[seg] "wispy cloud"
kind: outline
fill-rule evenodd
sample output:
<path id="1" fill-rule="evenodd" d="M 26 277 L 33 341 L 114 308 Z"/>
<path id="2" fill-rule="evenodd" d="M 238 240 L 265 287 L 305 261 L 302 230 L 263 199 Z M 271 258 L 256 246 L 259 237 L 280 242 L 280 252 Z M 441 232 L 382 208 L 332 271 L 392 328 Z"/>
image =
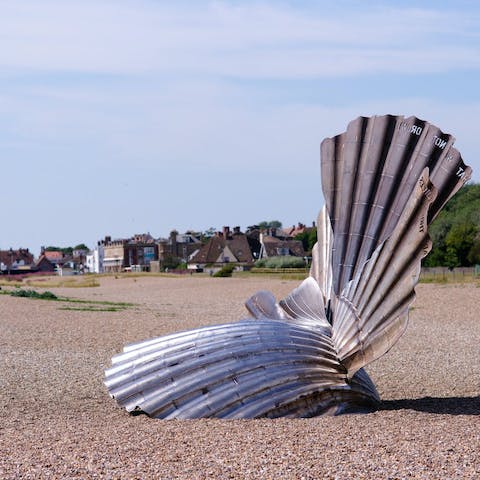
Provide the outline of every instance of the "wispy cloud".
<path id="1" fill-rule="evenodd" d="M 479 68 L 480 54 L 478 49 L 479 15 L 460 11 L 456 12 L 387 6 L 374 7 L 366 10 L 295 9 L 284 4 L 209 2 L 184 3 L 146 2 L 25 2 L 3 2 L 0 66 L 11 69 L 72 71 L 96 73 L 141 74 L 156 72 L 172 74 L 221 75 L 250 78 L 317 77 L 377 72 L 402 72 L 406 71 L 441 72 L 456 68 Z"/>
<path id="2" fill-rule="evenodd" d="M 288 223 L 313 220 L 322 203 L 319 175 L 319 143 L 324 137 L 337 134 L 356 116 L 389 113 L 421 116 L 456 136 L 467 163 L 478 164 L 476 123 L 480 106 L 480 9 L 475 2 L 441 2 L 423 2 L 421 9 L 413 2 L 366 2 L 351 0 L 338 2 L 278 1 L 215 2 L 103 0 L 72 2 L 56 0 L 11 2 L 0 0 L 0 156 L 4 178 L 17 179 L 21 164 L 24 194 L 19 196 L 15 181 L 4 182 L 2 193 L 18 199 L 1 219 L 9 228 L 12 245 L 30 237 L 33 245 L 52 242 L 94 241 L 107 233 L 120 235 L 150 229 L 158 235 L 172 228 L 205 228 L 227 222 L 245 223 L 276 217 Z M 44 221 L 43 211 L 56 211 L 63 219 L 62 226 Z M 35 224 L 22 222 L 25 212 L 39 221 Z M 218 196 L 234 199 L 218 203 Z M 69 202 L 58 201 L 68 196 Z"/>

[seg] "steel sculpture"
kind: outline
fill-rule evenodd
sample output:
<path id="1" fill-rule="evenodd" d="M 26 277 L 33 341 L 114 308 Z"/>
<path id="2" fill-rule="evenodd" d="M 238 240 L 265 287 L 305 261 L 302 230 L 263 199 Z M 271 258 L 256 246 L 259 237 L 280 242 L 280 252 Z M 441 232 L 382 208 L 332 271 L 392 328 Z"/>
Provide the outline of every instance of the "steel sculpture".
<path id="1" fill-rule="evenodd" d="M 375 409 L 379 401 L 378 392 L 363 367 L 386 353 L 405 331 L 422 260 L 432 246 L 426 229 L 447 201 L 470 177 L 471 171 L 453 146 L 454 138 L 418 117 L 387 116 L 360 117 L 350 123 L 345 133 L 324 140 L 321 145 L 321 171 L 325 206 L 318 217 L 318 241 L 314 249 L 310 276 L 285 299 L 277 303 L 273 295 L 265 291 L 258 292 L 245 303 L 251 317 L 235 323 L 211 326 L 173 334 L 126 346 L 123 352 L 113 357 L 112 367 L 107 370 L 105 382 L 111 396 L 128 411 L 142 411 L 153 417 L 169 419 L 211 417 L 223 418 L 304 417 Z"/>

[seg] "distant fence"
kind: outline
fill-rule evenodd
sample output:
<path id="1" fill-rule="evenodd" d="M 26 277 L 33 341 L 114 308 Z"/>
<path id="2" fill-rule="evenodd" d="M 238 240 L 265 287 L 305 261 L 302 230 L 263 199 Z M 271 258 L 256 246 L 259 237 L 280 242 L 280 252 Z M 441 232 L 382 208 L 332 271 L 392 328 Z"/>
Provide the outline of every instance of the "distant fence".
<path id="1" fill-rule="evenodd" d="M 471 279 L 480 278 L 480 265 L 476 265 L 475 267 L 461 267 L 450 269 L 446 267 L 430 267 L 432 268 L 422 267 L 420 275 L 420 280 L 441 281 L 461 281 Z"/>
<path id="2" fill-rule="evenodd" d="M 253 273 L 276 273 L 280 272 L 287 273 L 302 273 L 309 272 L 309 269 L 305 267 L 295 268 L 291 267 L 287 268 L 278 267 L 274 268 L 260 267 L 255 267 L 251 269 L 252 274 Z"/>

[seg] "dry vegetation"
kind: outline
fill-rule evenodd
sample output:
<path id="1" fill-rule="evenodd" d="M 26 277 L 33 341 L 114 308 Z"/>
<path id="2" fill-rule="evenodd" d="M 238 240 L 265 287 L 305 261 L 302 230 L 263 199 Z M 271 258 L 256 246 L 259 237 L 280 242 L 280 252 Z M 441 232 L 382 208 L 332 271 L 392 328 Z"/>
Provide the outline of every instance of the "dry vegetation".
<path id="1" fill-rule="evenodd" d="M 480 323 L 479 319 L 480 291 L 475 282 L 461 285 L 420 284 L 408 331 L 392 350 L 368 369 L 384 401 L 382 409 L 376 413 L 329 418 L 231 421 L 206 420 L 174 421 L 152 420 L 145 416 L 130 416 L 110 399 L 102 383 L 103 371 L 110 363 L 110 358 L 126 343 L 200 325 L 233 321 L 245 315 L 243 303 L 255 290 L 270 289 L 279 298 L 298 285 L 298 281 L 259 277 L 216 278 L 200 277 L 174 278 L 140 276 L 136 277 L 92 277 L 101 286 L 89 289 L 85 283 L 72 290 L 68 283 L 42 283 L 39 290 L 48 289 L 58 296 L 73 297 L 94 305 L 98 302 L 129 303 L 134 305 L 119 311 L 61 310 L 62 303 L 0 295 L 0 359 L 1 365 L 0 478 L 80 478 L 245 479 L 480 478 L 478 455 L 480 448 Z"/>

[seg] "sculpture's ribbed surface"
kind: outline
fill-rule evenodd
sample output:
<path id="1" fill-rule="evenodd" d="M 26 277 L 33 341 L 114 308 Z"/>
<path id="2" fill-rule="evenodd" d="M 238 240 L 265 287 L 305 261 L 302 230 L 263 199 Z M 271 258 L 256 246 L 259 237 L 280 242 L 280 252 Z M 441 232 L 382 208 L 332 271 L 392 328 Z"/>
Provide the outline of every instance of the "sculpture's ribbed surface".
<path id="1" fill-rule="evenodd" d="M 114 357 L 111 368 L 107 370 L 105 383 L 111 395 L 129 411 L 140 410 L 158 418 L 196 418 L 200 417 L 245 418 L 289 416 L 300 417 L 373 409 L 379 399 L 374 386 L 362 367 L 386 353 L 405 330 L 422 259 L 431 248 L 426 228 L 445 203 L 469 177 L 471 172 L 452 145 L 453 137 L 442 133 L 437 127 L 413 117 L 384 116 L 368 118 L 361 117 L 350 123 L 346 132 L 323 142 L 321 147 L 322 181 L 326 204 L 318 218 L 318 242 L 314 249 L 311 277 L 306 280 L 285 299 L 278 303 L 269 292 L 258 292 L 247 301 L 246 306 L 252 317 L 235 323 L 206 327 L 149 340 L 125 347 L 124 352 Z"/>
<path id="2" fill-rule="evenodd" d="M 364 372 L 356 376 L 353 388 L 347 384 L 346 371 L 337 358 L 331 336 L 331 327 L 325 320 L 324 309 L 317 309 L 321 293 L 316 282 L 310 277 L 279 306 L 271 302 L 272 298 L 268 292 L 258 292 L 247 304 L 256 317 L 235 323 L 202 328 L 158 338 L 126 347 L 123 353 L 113 358 L 112 366 L 107 372 L 106 384 L 111 394 L 130 412 L 139 407 L 151 416 L 167 418 L 223 417 L 228 418 L 294 416 L 310 416 L 332 411 L 339 411 L 370 406 L 378 399 L 375 389 Z"/>
<path id="3" fill-rule="evenodd" d="M 335 294 L 339 294 L 341 290 L 371 256 L 376 247 L 392 233 L 424 169 L 428 167 L 431 181 L 438 191 L 437 198 L 430 208 L 428 223 L 436 216 L 445 203 L 471 175 L 471 169 L 465 166 L 458 151 L 452 147 L 454 139 L 451 135 L 444 134 L 436 127 L 415 117 L 404 118 L 387 115 L 380 117 L 360 117 L 350 123 L 345 133 L 323 141 L 321 147 L 321 162 L 322 184 L 326 205 L 334 235 L 332 251 L 332 262 Z"/>

